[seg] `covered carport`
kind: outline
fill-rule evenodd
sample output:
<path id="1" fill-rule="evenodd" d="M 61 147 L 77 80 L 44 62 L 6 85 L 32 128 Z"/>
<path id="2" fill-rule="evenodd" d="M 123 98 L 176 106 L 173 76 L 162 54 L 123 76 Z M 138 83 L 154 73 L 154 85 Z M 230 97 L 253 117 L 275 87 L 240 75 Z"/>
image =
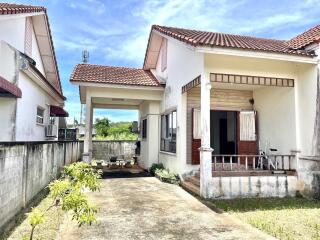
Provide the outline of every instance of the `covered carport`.
<path id="1" fill-rule="evenodd" d="M 135 109 L 139 110 L 139 125 L 141 145 L 141 155 L 139 161 L 141 167 L 146 168 L 150 167 L 152 163 L 158 161 L 159 141 L 159 125 L 160 101 L 162 100 L 164 87 L 149 71 L 141 69 L 120 67 L 116 67 L 88 64 L 78 64 L 72 73 L 70 81 L 74 84 L 79 86 L 80 98 L 81 103 L 85 105 L 86 112 L 85 115 L 85 132 L 83 160 L 90 163 L 92 159 L 92 137 L 93 115 L 93 109 L 97 108 L 108 109 Z"/>

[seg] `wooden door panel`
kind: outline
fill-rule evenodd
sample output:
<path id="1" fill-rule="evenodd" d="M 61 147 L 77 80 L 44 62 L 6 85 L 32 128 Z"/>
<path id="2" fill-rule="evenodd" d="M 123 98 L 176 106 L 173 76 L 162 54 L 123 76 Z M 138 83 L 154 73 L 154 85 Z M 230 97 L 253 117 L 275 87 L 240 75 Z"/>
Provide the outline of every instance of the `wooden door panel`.
<path id="1" fill-rule="evenodd" d="M 199 149 L 201 146 L 201 139 L 193 139 L 192 142 L 192 165 L 196 165 L 200 164 L 200 153 Z"/>

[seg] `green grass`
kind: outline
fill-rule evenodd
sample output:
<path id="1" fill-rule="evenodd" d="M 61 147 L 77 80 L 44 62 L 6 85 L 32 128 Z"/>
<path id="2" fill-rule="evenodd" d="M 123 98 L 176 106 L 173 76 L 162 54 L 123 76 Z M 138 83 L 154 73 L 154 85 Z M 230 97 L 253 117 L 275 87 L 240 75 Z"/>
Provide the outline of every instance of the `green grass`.
<path id="1" fill-rule="evenodd" d="M 34 237 L 33 239 L 40 240 L 52 240 L 56 239 L 58 231 L 59 231 L 59 227 L 63 219 L 64 214 L 61 208 L 56 208 L 54 207 L 45 214 L 45 221 L 41 224 L 35 228 Z M 16 226 L 14 229 L 0 237 L 1 240 L 4 239 L 14 240 L 29 239 L 31 227 L 28 222 L 27 216 L 31 211 L 31 207 L 24 213 L 20 214 L 17 218 L 16 222 Z M 47 196 L 42 199 L 35 207 L 40 210 L 44 210 L 51 206 L 53 200 Z"/>
<path id="2" fill-rule="evenodd" d="M 267 233 L 280 239 L 320 239 L 320 200 L 309 200 L 301 198 L 269 198 L 267 199 L 243 199 L 221 200 L 213 200 L 213 203 L 219 208 L 232 215 L 237 217 L 241 220 L 248 223 L 257 228 Z"/>

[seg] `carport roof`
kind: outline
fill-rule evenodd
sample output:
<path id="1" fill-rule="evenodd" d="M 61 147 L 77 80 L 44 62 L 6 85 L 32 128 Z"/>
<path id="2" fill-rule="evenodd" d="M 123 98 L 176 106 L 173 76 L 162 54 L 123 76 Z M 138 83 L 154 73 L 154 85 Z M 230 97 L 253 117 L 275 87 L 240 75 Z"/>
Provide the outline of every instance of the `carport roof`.
<path id="1" fill-rule="evenodd" d="M 121 85 L 150 86 L 155 87 L 160 86 L 161 88 L 162 85 L 149 70 L 137 69 L 138 68 L 119 67 L 109 66 L 89 64 L 78 64 L 74 69 L 71 75 L 70 81 L 76 83 L 86 82 L 87 83 L 97 83 L 114 84 Z"/>

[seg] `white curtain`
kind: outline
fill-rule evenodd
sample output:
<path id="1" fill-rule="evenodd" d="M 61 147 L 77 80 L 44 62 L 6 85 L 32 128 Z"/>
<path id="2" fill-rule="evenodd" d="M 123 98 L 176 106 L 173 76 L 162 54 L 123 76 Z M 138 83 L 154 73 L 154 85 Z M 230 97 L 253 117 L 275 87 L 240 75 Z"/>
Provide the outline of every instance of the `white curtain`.
<path id="1" fill-rule="evenodd" d="M 240 112 L 240 141 L 254 141 L 256 140 L 255 121 L 255 112 L 253 111 L 244 111 Z"/>
<path id="2" fill-rule="evenodd" d="M 198 109 L 193 109 L 193 139 L 201 139 L 201 111 Z"/>

